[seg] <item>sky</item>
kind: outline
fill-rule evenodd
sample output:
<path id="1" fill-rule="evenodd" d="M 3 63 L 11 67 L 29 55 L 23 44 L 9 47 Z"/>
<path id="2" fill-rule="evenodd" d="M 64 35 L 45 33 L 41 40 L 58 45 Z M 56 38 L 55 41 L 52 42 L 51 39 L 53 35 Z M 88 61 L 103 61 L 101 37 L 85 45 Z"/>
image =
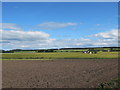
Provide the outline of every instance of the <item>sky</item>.
<path id="1" fill-rule="evenodd" d="M 2 0 L 2 2 L 119 2 L 119 0 L 68 0 L 70 1 L 66 0 Z"/>
<path id="2" fill-rule="evenodd" d="M 92 47 L 101 47 L 118 46 L 118 3 L 116 2 L 3 2 L 2 5 L 2 23 L 0 23 L 3 26 L 0 30 L 1 33 L 2 31 L 2 40 L 0 40 L 2 44 L 2 48 L 5 49 L 38 49 L 59 48 L 71 48 Z"/>

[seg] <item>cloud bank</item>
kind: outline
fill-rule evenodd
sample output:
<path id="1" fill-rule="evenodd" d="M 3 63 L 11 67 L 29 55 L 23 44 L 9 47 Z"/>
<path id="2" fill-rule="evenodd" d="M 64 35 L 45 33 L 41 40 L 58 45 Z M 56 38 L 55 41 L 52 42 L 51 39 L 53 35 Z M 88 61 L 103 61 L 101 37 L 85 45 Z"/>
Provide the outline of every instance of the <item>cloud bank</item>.
<path id="1" fill-rule="evenodd" d="M 3 49 L 36 49 L 59 48 L 72 48 L 89 47 L 95 47 L 112 46 L 118 46 L 118 30 L 116 29 L 109 30 L 106 32 L 102 32 L 91 35 L 89 36 L 94 38 L 96 39 L 86 38 L 78 38 L 74 39 L 76 38 L 66 39 L 67 38 L 61 39 L 51 38 L 51 35 L 48 33 L 40 31 L 28 31 L 18 30 L 18 27 L 17 29 L 16 24 L 5 24 L 5 25 L 0 31 L 0 32 L 2 35 L 2 37 L 0 41 L 0 45 L 4 46 L 3 47 Z M 71 25 L 77 25 L 72 23 L 68 23 L 63 25 L 63 24 L 59 26 L 59 25 L 56 27 L 60 26 L 58 27 L 63 27 Z M 2 29 L 6 29 L 7 28 L 11 30 L 4 30 Z"/>

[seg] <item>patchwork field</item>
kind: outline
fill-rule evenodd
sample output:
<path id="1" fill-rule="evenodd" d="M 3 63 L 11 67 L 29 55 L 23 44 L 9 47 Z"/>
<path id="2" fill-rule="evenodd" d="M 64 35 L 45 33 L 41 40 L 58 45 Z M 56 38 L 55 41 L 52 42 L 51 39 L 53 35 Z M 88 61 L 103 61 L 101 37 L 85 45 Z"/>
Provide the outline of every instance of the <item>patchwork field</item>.
<path id="1" fill-rule="evenodd" d="M 95 88 L 99 87 L 101 83 L 108 82 L 111 80 L 116 79 L 114 78 L 118 77 L 118 60 L 116 59 L 58 59 L 60 60 L 57 59 L 53 60 L 3 60 L 2 62 L 2 66 L 3 72 L 2 70 L 3 78 L 3 88 Z"/>

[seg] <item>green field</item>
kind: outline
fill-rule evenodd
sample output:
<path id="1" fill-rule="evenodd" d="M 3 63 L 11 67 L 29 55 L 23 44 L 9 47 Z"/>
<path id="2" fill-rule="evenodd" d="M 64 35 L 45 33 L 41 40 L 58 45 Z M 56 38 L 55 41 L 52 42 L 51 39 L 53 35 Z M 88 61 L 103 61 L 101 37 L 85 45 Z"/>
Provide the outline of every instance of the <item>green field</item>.
<path id="1" fill-rule="evenodd" d="M 69 58 L 73 59 L 86 58 L 100 59 L 104 58 L 102 59 L 108 59 L 106 58 L 110 59 L 115 58 L 120 58 L 118 56 L 118 52 L 99 52 L 96 54 L 87 54 L 79 52 L 56 52 L 52 53 L 3 53 L 2 56 L 2 60 L 41 60 L 56 59 L 71 59 Z"/>

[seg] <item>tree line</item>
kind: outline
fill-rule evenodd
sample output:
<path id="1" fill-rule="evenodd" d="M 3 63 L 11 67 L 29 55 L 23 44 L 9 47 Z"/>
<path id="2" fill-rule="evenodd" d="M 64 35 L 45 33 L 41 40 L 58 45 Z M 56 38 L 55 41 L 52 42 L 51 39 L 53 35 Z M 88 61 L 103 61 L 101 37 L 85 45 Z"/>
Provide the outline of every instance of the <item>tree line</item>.
<path id="1" fill-rule="evenodd" d="M 43 49 L 29 50 L 18 49 L 8 50 L 0 50 L 0 53 L 12 53 L 16 52 L 29 51 L 35 51 L 36 53 L 47 52 L 56 52 L 61 50 L 65 50 L 66 51 L 60 51 L 63 52 L 69 52 L 66 50 L 71 50 L 69 49 L 76 50 L 80 49 L 78 50 L 82 49 L 84 52 L 84 49 L 89 49 L 87 50 L 94 53 L 98 53 L 96 52 L 101 51 L 106 52 L 111 51 L 109 52 L 116 51 L 120 51 L 120 47 L 98 47 L 100 48 L 96 47 L 98 48 L 66 48 L 54 49 Z M 72 52 L 81 52 L 79 51 L 69 51 Z"/>

